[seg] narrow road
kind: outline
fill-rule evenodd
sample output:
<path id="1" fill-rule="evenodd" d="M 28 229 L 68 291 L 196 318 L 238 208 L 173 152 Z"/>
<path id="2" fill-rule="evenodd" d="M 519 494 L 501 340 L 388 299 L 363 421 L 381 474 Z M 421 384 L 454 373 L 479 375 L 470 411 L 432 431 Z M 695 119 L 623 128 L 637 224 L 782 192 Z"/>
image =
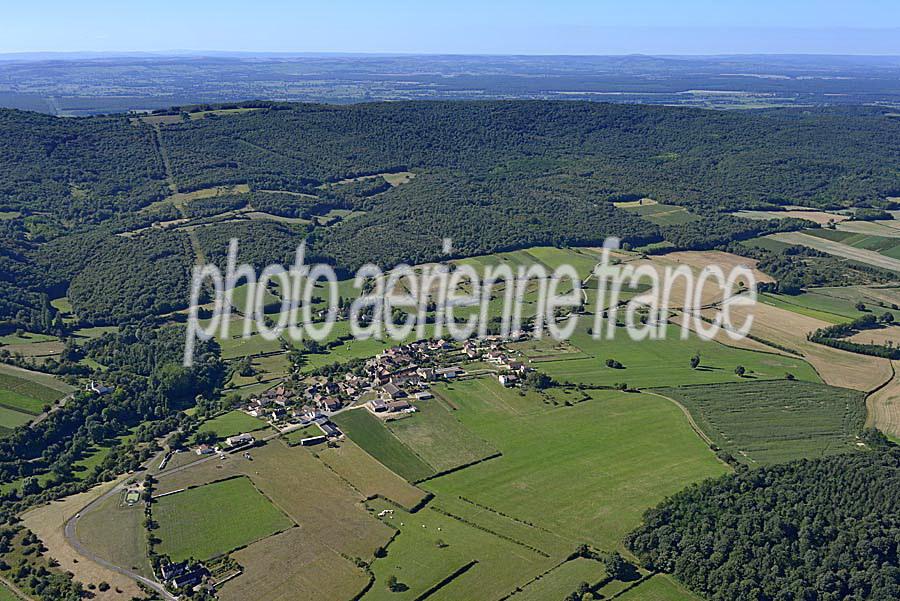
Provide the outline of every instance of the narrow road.
<path id="1" fill-rule="evenodd" d="M 121 493 L 125 487 L 125 483 L 133 478 L 139 479 L 147 470 L 142 470 L 125 479 L 104 494 L 90 502 L 66 522 L 64 529 L 64 536 L 67 543 L 80 554 L 97 564 L 132 579 L 149 587 L 158 593 L 168 601 L 176 601 L 177 597 L 171 594 L 163 585 L 156 581 L 145 577 L 131 570 L 117 565 L 97 555 L 83 545 L 77 536 L 77 522 L 82 516 L 95 510 L 106 500 L 112 496 Z M 164 450 L 150 460 L 148 465 L 154 465 L 166 451 Z"/>

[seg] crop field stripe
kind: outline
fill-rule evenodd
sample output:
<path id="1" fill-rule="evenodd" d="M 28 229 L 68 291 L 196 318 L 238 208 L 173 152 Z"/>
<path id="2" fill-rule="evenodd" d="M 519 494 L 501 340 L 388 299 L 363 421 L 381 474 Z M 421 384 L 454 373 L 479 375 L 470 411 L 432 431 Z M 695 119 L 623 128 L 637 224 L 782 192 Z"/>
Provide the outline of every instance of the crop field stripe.
<path id="1" fill-rule="evenodd" d="M 870 250 L 855 248 L 842 243 L 834 242 L 799 232 L 775 233 L 771 237 L 778 241 L 805 246 L 836 256 L 900 273 L 900 260 L 892 258 Z"/>

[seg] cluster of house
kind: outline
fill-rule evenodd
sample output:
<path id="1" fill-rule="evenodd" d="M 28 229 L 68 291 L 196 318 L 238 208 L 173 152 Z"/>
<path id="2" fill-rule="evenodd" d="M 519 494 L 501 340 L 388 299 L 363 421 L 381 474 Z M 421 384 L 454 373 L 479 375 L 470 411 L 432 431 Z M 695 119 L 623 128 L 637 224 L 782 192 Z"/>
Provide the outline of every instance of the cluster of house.
<path id="1" fill-rule="evenodd" d="M 180 590 L 186 587 L 195 587 L 203 582 L 204 579 L 210 575 L 209 570 L 201 564 L 196 564 L 192 565 L 186 560 L 186 561 L 163 564 L 160 568 L 160 575 L 163 582 L 172 589 L 176 590 Z"/>
<path id="2" fill-rule="evenodd" d="M 525 377 L 533 368 L 528 366 L 506 350 L 498 336 L 481 340 L 471 340 L 464 342 L 463 351 L 470 360 L 480 360 L 496 366 L 499 370 L 498 377 L 499 383 L 505 387 L 512 387 L 519 386 Z"/>
<path id="3" fill-rule="evenodd" d="M 430 387 L 433 382 L 451 380 L 463 376 L 466 372 L 457 364 L 446 364 L 447 351 L 456 350 L 450 342 L 440 339 L 418 341 L 389 348 L 366 361 L 362 369 L 326 378 L 322 376 L 299 391 L 282 385 L 271 388 L 251 399 L 245 409 L 248 414 L 267 420 L 274 425 L 285 422 L 306 424 L 319 420 L 328 423 L 328 416 L 350 405 L 357 405 L 360 398 L 368 398 L 365 407 L 373 413 L 382 417 L 415 412 L 414 403 L 432 398 Z M 490 337 L 483 339 L 466 341 L 461 350 L 466 359 L 483 361 L 494 364 L 500 369 L 500 384 L 510 387 L 517 385 L 531 369 L 516 359 L 502 345 L 511 338 Z"/>
<path id="4" fill-rule="evenodd" d="M 370 379 L 370 388 L 377 393 L 376 397 L 368 401 L 367 408 L 375 414 L 384 415 L 416 412 L 412 401 L 421 401 L 434 398 L 429 389 L 432 382 L 443 380 L 451 380 L 465 375 L 465 371 L 457 365 L 430 367 L 426 365 L 434 363 L 437 353 L 451 348 L 450 344 L 442 340 L 435 341 L 422 341 L 387 349 L 375 357 L 366 362 L 366 372 Z"/>

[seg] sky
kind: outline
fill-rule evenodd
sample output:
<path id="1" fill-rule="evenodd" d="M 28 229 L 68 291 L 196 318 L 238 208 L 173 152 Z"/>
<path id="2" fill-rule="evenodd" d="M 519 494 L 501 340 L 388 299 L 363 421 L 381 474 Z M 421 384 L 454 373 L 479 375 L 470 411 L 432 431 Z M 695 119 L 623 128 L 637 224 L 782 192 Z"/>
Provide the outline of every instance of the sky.
<path id="1" fill-rule="evenodd" d="M 884 54 L 900 55 L 900 0 L 561 0 L 536 2 L 532 0 L 416 0 L 320 0 L 316 2 L 276 0 L 158 1 L 137 4 L 118 0 L 42 0 L 38 2 L 4 2 L 0 25 L 0 53 L 92 51 L 110 52 L 191 50 L 196 51 L 416 53 L 443 54 L 716 54 L 745 53 Z"/>

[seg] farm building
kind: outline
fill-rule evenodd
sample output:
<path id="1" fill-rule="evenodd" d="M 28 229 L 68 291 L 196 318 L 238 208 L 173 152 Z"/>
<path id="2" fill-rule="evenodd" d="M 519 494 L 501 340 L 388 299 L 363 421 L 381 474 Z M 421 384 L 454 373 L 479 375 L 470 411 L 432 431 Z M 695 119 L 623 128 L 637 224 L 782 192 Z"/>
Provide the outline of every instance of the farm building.
<path id="1" fill-rule="evenodd" d="M 255 439 L 251 434 L 247 433 L 237 435 L 226 438 L 226 442 L 230 447 L 241 446 L 247 444 L 253 443 Z"/>

